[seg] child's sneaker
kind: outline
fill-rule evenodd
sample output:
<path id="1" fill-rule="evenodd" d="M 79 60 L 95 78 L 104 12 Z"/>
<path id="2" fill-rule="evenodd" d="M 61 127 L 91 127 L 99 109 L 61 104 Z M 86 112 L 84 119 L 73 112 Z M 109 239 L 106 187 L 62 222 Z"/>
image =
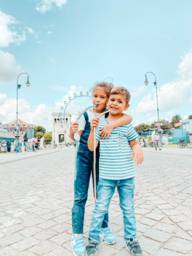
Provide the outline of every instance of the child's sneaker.
<path id="1" fill-rule="evenodd" d="M 133 239 L 129 239 L 131 240 L 126 240 L 126 244 L 127 248 L 131 254 L 133 256 L 142 256 L 142 251 L 138 241 Z"/>
<path id="2" fill-rule="evenodd" d="M 109 228 L 108 227 L 106 228 L 102 228 L 101 231 L 103 236 L 103 240 L 109 245 L 112 245 L 116 243 L 116 239 L 115 237 Z"/>
<path id="3" fill-rule="evenodd" d="M 96 255 L 98 248 L 98 243 L 95 242 L 91 240 L 88 240 L 88 245 L 86 247 L 87 256 L 92 256 Z"/>
<path id="4" fill-rule="evenodd" d="M 81 234 L 74 234 L 72 237 L 72 242 L 71 242 L 73 254 L 75 256 L 84 256 L 86 255 L 86 251 L 85 244 L 83 239 L 83 235 Z"/>

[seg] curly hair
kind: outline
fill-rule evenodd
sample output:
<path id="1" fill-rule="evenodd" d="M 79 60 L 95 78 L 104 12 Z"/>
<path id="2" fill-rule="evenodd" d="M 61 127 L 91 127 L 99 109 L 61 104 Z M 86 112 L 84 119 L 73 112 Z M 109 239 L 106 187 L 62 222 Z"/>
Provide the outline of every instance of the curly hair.
<path id="1" fill-rule="evenodd" d="M 115 87 L 111 89 L 111 91 L 110 95 L 120 95 L 124 96 L 127 104 L 129 103 L 131 97 L 130 93 L 127 89 L 127 88 L 120 86 L 116 87 Z"/>
<path id="2" fill-rule="evenodd" d="M 106 82 L 102 81 L 104 82 L 97 82 L 92 89 L 92 93 L 94 93 L 94 91 L 98 88 L 103 88 L 108 98 L 109 98 L 111 91 L 114 86 L 112 83 Z"/>

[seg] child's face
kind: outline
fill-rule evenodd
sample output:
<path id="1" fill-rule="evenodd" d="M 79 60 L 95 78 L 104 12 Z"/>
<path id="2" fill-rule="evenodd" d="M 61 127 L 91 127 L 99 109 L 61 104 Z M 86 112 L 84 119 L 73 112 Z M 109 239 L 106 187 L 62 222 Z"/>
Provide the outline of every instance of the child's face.
<path id="1" fill-rule="evenodd" d="M 128 106 L 125 96 L 124 96 L 120 94 L 115 94 L 117 95 L 110 95 L 108 102 L 107 107 L 111 114 L 116 115 L 120 114 L 125 110 L 129 107 Z"/>
<path id="2" fill-rule="evenodd" d="M 95 106 L 95 111 L 99 113 L 104 111 L 105 110 L 108 99 L 108 98 L 104 89 L 105 88 L 97 87 L 93 92 L 93 103 Z"/>

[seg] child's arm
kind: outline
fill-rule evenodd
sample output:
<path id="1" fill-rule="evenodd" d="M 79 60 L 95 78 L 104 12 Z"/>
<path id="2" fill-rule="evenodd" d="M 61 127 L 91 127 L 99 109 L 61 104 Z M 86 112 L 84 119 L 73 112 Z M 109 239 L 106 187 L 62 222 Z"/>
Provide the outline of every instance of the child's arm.
<path id="1" fill-rule="evenodd" d="M 136 163 L 137 165 L 142 164 L 144 160 L 144 156 L 143 151 L 142 151 L 140 146 L 137 140 L 131 140 L 133 141 L 129 141 L 129 143 L 132 149 L 133 153 L 133 159 Z"/>
<path id="2" fill-rule="evenodd" d="M 113 129 L 118 127 L 121 126 L 126 125 L 132 122 L 133 119 L 132 118 L 130 115 L 124 114 L 122 117 L 117 120 L 113 121 L 108 124 L 101 130 L 100 135 L 102 139 L 109 137 Z"/>
<path id="3" fill-rule="evenodd" d="M 76 132 L 81 136 L 81 135 L 83 131 L 78 131 L 78 127 L 79 127 L 78 123 L 71 123 L 70 130 L 70 137 L 73 141 L 74 139 L 75 141 L 74 136 Z"/>
<path id="4" fill-rule="evenodd" d="M 95 145 L 94 144 L 94 135 L 95 137 L 94 128 L 95 130 L 98 125 L 99 121 L 98 117 L 97 119 L 93 119 L 91 123 L 91 129 L 88 140 L 88 147 L 90 151 L 94 151 L 94 149 L 97 148 L 98 144 L 98 143 L 97 139 Z M 95 148 L 94 147 L 95 146 Z"/>

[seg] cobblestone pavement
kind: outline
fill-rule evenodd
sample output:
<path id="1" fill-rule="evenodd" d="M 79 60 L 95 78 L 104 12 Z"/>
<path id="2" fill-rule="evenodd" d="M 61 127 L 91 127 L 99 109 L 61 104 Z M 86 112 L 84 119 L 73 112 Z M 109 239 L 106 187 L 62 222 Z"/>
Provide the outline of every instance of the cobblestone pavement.
<path id="1" fill-rule="evenodd" d="M 72 255 L 70 246 L 71 232 L 71 212 L 73 193 L 73 174 L 74 152 L 74 148 L 68 148 L 61 151 L 53 152 L 19 160 L 0 164 L 0 256 L 36 256 L 40 255 L 53 256 L 67 256 Z M 144 252 L 144 256 L 192 256 L 192 188 L 191 184 L 192 178 L 192 158 L 191 151 L 181 151 L 173 149 L 165 150 L 156 152 L 151 149 L 145 149 L 145 156 L 146 159 L 144 165 L 137 170 L 136 208 L 138 228 L 138 237 Z M 123 230 L 121 213 L 118 206 L 118 198 L 116 194 L 109 209 L 110 219 L 110 226 L 117 237 L 117 244 L 113 246 L 108 246 L 103 243 L 100 248 L 99 256 L 122 256 L 129 255 L 125 248 L 122 231 Z M 86 239 L 93 206 L 92 191 L 90 190 L 89 200 L 87 204 L 86 213 L 85 237 Z"/>

